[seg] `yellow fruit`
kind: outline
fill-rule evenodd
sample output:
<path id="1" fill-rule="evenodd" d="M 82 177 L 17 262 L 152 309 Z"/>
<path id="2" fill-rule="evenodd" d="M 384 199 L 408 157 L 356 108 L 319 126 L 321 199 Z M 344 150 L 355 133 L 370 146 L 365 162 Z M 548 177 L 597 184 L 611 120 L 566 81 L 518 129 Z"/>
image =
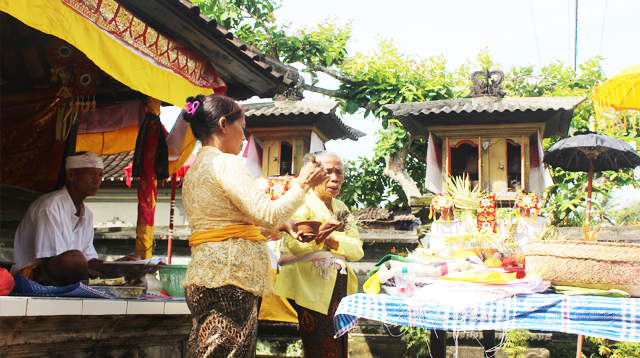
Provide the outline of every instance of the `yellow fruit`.
<path id="1" fill-rule="evenodd" d="M 484 264 L 488 267 L 501 267 L 503 266 L 502 261 L 496 258 L 490 258 L 486 260 L 485 259 Z"/>
<path id="2" fill-rule="evenodd" d="M 454 252 L 453 257 L 455 259 L 459 259 L 471 256 L 477 256 L 477 254 L 475 252 L 467 250 L 458 250 Z"/>

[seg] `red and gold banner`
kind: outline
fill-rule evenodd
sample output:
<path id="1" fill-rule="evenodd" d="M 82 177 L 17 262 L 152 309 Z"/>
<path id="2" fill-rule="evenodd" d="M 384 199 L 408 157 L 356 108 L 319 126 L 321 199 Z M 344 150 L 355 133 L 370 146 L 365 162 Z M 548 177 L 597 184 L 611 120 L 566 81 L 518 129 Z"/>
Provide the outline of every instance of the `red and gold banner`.
<path id="1" fill-rule="evenodd" d="M 0 154 L 2 165 L 0 169 L 0 182 L 4 185 L 13 185 L 44 193 L 51 191 L 57 182 L 64 150 L 64 141 L 55 140 L 57 113 L 59 104 L 62 99 L 57 96 L 58 88 L 53 89 L 19 93 L 1 96 L 0 117 L 2 132 L 2 141 L 0 141 Z"/>
<path id="2" fill-rule="evenodd" d="M 479 232 L 490 232 L 492 233 L 496 231 L 496 193 L 488 193 L 483 196 L 480 200 L 480 205 L 477 211 L 477 228 Z"/>
<path id="3" fill-rule="evenodd" d="M 161 34 L 143 22 L 130 12 L 124 8 L 114 0 L 61 0 L 65 4 L 100 28 L 139 51 L 188 80 L 196 86 L 214 89 L 215 93 L 224 94 L 226 86 L 213 67 L 210 62 L 188 47 Z"/>
<path id="4" fill-rule="evenodd" d="M 118 16 L 112 17 L 120 6 L 113 0 L 106 1 L 102 0 L 94 1 L 96 5 L 91 8 L 90 3 L 68 1 L 69 5 L 62 0 L 30 0 L 28 1 L 0 1 L 0 10 L 14 17 L 28 26 L 66 41 L 83 54 L 99 68 L 113 78 L 134 90 L 168 103 L 183 107 L 187 97 L 200 93 L 205 95 L 224 92 L 226 88 L 216 75 L 210 63 L 186 50 L 183 45 L 173 42 L 162 42 L 160 34 L 122 9 L 118 10 Z M 96 17 L 96 24 L 75 9 L 85 7 L 87 9 L 82 13 Z M 100 9 L 100 13 L 92 14 L 92 10 Z M 183 163 L 191 152 L 178 162 Z M 111 27 L 103 29 L 98 23 Z M 202 86 L 195 85 L 192 81 L 204 84 Z M 184 141 L 190 145 L 192 141 Z M 110 34 L 109 29 L 115 32 Z"/>

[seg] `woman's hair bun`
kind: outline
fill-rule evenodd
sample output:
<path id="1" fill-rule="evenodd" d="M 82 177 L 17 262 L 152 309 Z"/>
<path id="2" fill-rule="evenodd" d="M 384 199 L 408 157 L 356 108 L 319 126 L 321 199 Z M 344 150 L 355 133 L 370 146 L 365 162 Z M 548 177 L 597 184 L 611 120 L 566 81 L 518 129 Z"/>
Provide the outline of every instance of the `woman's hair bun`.
<path id="1" fill-rule="evenodd" d="M 206 98 L 204 95 L 200 94 L 195 97 L 188 97 L 186 101 L 188 103 L 193 103 L 197 101 L 199 104 L 194 113 L 189 113 L 185 112 L 183 115 L 183 119 L 188 123 L 192 123 L 204 120 L 204 101 Z"/>

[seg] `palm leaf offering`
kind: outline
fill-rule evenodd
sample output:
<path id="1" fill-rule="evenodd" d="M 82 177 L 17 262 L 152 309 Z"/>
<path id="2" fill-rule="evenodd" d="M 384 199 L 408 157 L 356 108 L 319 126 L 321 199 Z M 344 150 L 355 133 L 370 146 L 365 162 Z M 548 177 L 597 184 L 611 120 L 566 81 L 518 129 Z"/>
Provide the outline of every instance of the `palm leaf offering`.
<path id="1" fill-rule="evenodd" d="M 541 240 L 567 240 L 567 237 L 559 232 L 556 226 L 552 225 L 549 225 L 545 224 L 542 231 L 538 234 L 536 239 Z"/>
<path id="2" fill-rule="evenodd" d="M 445 238 L 444 244 L 448 247 L 454 247 L 460 250 L 468 249 L 491 248 L 503 253 L 515 253 L 513 247 L 504 242 L 502 237 L 496 233 L 482 232 L 483 233 L 455 235 L 450 235 Z"/>
<path id="3" fill-rule="evenodd" d="M 600 235 L 602 229 L 601 228 L 601 224 L 596 225 L 592 230 L 589 225 L 585 222 L 582 227 L 582 233 L 584 242 L 585 241 L 597 241 Z"/>
<path id="4" fill-rule="evenodd" d="M 478 184 L 472 190 L 470 180 L 468 175 L 452 177 L 448 174 L 442 184 L 444 190 L 448 192 L 453 198 L 454 205 L 459 212 L 459 217 L 462 223 L 465 232 L 473 234 L 477 233 L 477 229 L 475 213 L 480 206 L 479 201 L 481 197 Z"/>

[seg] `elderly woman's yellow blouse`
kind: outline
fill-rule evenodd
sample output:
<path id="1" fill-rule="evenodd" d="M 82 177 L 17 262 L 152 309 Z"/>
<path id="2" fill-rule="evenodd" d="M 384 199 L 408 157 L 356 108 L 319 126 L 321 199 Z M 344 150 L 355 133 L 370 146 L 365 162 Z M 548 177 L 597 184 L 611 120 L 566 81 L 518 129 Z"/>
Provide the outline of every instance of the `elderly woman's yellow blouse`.
<path id="1" fill-rule="evenodd" d="M 298 305 L 324 314 L 328 314 L 332 294 L 335 286 L 338 270 L 332 270 L 328 282 L 318 273 L 313 261 L 307 261 L 283 266 L 276 282 L 275 295 L 295 300 Z M 328 251 L 345 256 L 348 261 L 359 261 L 364 255 L 362 245 L 357 228 L 353 227 L 352 229 L 344 232 L 336 231 L 332 234 L 339 243 L 339 250 L 333 250 L 323 243 L 319 245 L 313 241 L 309 243 L 302 243 L 285 234 L 281 254 L 292 254 L 299 257 L 314 251 Z M 320 221 L 324 223 L 330 218 L 331 214 L 325 204 L 318 198 L 314 192 L 310 191 L 306 196 L 305 204 L 298 209 L 291 219 Z M 347 295 L 358 293 L 358 282 L 355 273 L 347 262 L 348 279 L 347 288 Z M 332 211 L 336 212 L 349 209 L 344 203 L 332 198 Z M 349 220 L 355 224 L 354 217 L 350 215 Z"/>
<path id="2" fill-rule="evenodd" d="M 204 145 L 198 152 L 196 159 L 185 176 L 182 193 L 183 203 L 189 224 L 192 233 L 211 230 L 233 225 L 243 225 L 252 224 L 260 227 L 264 236 L 268 239 L 276 240 L 280 238 L 277 227 L 289 218 L 304 202 L 305 194 L 303 189 L 295 185 L 280 199 L 273 201 L 258 185 L 241 159 L 234 155 L 222 153 L 218 148 Z M 273 279 L 267 245 L 265 241 L 253 241 L 240 238 L 234 238 L 223 241 L 204 243 L 191 248 L 191 260 L 187 268 L 186 276 L 182 284 L 185 288 L 192 284 L 212 288 L 228 285 L 234 285 L 260 296 L 271 296 L 273 292 Z"/>

